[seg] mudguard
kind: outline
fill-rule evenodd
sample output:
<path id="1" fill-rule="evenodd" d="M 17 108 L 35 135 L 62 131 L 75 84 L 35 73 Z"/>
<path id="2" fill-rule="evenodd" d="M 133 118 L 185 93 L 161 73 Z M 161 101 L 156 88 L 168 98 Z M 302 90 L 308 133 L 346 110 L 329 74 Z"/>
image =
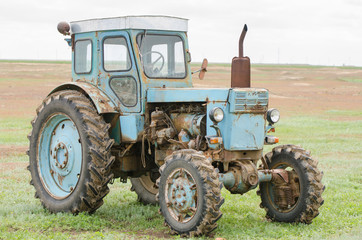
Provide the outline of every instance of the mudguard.
<path id="1" fill-rule="evenodd" d="M 91 99 L 96 108 L 98 113 L 100 114 L 107 113 L 118 113 L 116 106 L 107 95 L 98 88 L 91 84 L 87 82 L 84 82 L 79 81 L 75 82 L 71 82 L 65 83 L 57 87 L 50 92 L 49 95 L 55 92 L 57 92 L 63 90 L 74 90 L 82 92 L 84 94 Z"/>

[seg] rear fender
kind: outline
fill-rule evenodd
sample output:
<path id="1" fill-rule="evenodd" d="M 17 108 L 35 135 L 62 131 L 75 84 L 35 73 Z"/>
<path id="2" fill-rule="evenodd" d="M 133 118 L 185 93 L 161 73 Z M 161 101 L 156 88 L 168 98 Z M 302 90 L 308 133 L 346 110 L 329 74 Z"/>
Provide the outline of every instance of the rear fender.
<path id="1" fill-rule="evenodd" d="M 61 85 L 55 88 L 49 95 L 59 91 L 66 90 L 75 90 L 81 92 L 91 100 L 96 108 L 98 113 L 100 114 L 111 113 L 119 113 L 116 106 L 106 94 L 92 84 L 85 82 L 70 82 Z"/>

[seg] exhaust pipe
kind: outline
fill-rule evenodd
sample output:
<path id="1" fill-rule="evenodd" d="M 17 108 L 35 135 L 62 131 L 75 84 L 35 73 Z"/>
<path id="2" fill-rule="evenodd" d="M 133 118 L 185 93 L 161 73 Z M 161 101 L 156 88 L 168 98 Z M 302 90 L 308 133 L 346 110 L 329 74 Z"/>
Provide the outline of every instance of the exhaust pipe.
<path id="1" fill-rule="evenodd" d="M 232 59 L 231 76 L 231 87 L 234 88 L 249 88 L 250 86 L 250 58 L 248 57 L 244 57 L 243 54 L 243 44 L 246 33 L 248 29 L 247 30 L 247 25 L 245 24 L 242 32 L 239 39 L 239 57 L 235 57 Z"/>

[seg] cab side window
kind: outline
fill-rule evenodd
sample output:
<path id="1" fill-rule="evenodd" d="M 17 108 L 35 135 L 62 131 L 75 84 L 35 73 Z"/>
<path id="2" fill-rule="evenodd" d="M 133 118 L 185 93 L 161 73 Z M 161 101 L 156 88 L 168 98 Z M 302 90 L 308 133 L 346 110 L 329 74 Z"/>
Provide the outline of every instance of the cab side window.
<path id="1" fill-rule="evenodd" d="M 114 71 L 126 71 L 130 70 L 131 66 L 131 62 L 127 45 L 125 38 L 121 37 L 109 37 L 104 40 L 103 45 L 103 58 L 104 70 L 109 72 Z"/>
<path id="2" fill-rule="evenodd" d="M 116 77 L 111 79 L 110 84 L 110 85 L 112 89 L 116 94 L 124 106 L 131 107 L 135 106 L 137 103 L 137 85 L 136 80 L 132 77 Z"/>

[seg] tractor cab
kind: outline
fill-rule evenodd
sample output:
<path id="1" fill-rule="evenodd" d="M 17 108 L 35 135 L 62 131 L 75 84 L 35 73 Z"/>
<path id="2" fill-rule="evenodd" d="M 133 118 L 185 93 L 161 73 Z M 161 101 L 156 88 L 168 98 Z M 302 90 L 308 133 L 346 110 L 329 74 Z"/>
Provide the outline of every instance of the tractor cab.
<path id="1" fill-rule="evenodd" d="M 148 88 L 173 87 L 191 87 L 192 83 L 189 63 L 191 59 L 188 51 L 187 30 L 187 19 L 162 16 L 130 16 L 124 17 L 78 21 L 70 23 L 69 31 L 67 31 L 68 25 L 64 23 L 59 24 L 60 31 L 71 36 L 67 41 L 72 46 L 72 77 L 74 82 L 85 82 L 95 86 L 109 96 L 111 106 L 118 108 L 123 115 L 144 112 L 146 93 Z"/>

